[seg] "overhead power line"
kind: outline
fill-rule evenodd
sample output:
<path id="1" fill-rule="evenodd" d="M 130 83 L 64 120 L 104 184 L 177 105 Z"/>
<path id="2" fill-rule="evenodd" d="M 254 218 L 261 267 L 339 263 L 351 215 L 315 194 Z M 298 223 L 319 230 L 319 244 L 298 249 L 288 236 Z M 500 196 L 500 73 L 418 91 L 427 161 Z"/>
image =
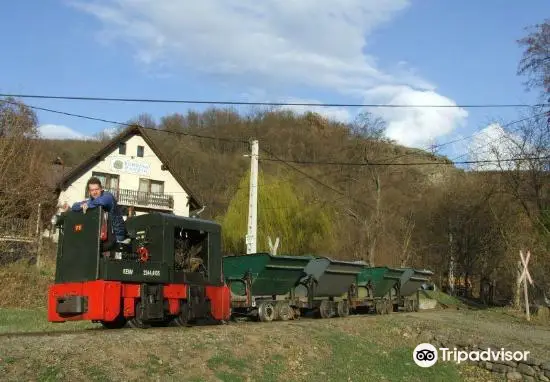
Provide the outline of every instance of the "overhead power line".
<path id="1" fill-rule="evenodd" d="M 279 158 L 269 151 L 264 148 L 260 149 L 265 152 L 269 155 L 275 159 L 272 160 L 280 162 L 286 165 L 295 171 L 301 174 L 317 183 L 326 188 L 334 192 L 355 202 L 363 205 L 368 206 L 365 202 L 356 199 L 347 194 L 342 191 L 330 186 L 325 183 L 294 166 L 289 163 L 291 161 L 284 160 Z"/>
<path id="2" fill-rule="evenodd" d="M 433 146 L 434 150 L 436 148 L 438 149 L 445 146 L 455 143 L 484 134 L 488 133 L 487 132 L 480 130 L 479 130 L 475 132 L 475 133 L 465 137 L 446 142 L 439 144 Z M 547 115 L 549 115 L 548 111 L 541 113 L 537 114 L 517 120 L 512 121 L 508 123 L 499 126 L 502 128 L 505 128 L 531 119 L 536 118 Z"/>
<path id="3" fill-rule="evenodd" d="M 187 100 L 165 99 L 135 98 L 102 97 L 80 96 L 65 96 L 26 94 L 8 94 L 0 93 L 1 97 L 25 98 L 46 99 L 93 101 L 126 102 L 151 103 L 168 103 L 191 104 L 245 105 L 256 106 L 305 106 L 328 107 L 360 107 L 393 108 L 498 108 L 521 107 L 531 107 L 550 106 L 550 104 L 475 104 L 453 105 L 421 105 L 399 104 L 363 104 L 341 103 L 304 103 L 282 102 L 258 102 L 236 101 L 210 100 Z"/>
<path id="4" fill-rule="evenodd" d="M 544 116 L 550 116 L 550 112 L 543 112 L 535 115 L 518 120 L 513 121 L 500 126 L 503 128 L 505 128 L 515 124 L 523 122 L 531 119 L 538 118 Z M 479 150 L 485 147 L 488 147 L 496 143 L 506 139 L 512 139 L 506 132 L 494 140 L 490 140 L 484 144 L 475 148 L 479 153 Z M 475 136 L 478 136 L 489 133 L 486 131 L 480 131 L 475 133 L 469 137 L 465 137 L 465 139 Z M 470 154 L 470 152 L 466 152 L 452 159 L 453 162 L 460 158 L 464 157 Z"/>
<path id="5" fill-rule="evenodd" d="M 543 160 L 550 159 L 550 156 L 545 156 L 543 157 L 524 157 L 494 160 L 478 160 L 454 162 L 420 162 L 398 163 L 374 162 L 352 162 L 308 161 L 303 161 L 286 159 L 272 158 L 259 159 L 262 161 L 270 161 L 301 164 L 318 165 L 356 166 L 407 166 L 430 165 L 444 165 L 467 164 L 490 163 L 508 162 L 530 160 Z"/>
<path id="6" fill-rule="evenodd" d="M 171 134 L 175 134 L 194 137 L 199 138 L 207 139 L 224 141 L 240 143 L 249 143 L 248 141 L 241 139 L 237 139 L 218 137 L 208 136 L 197 134 L 182 132 L 176 132 L 151 128 L 144 127 L 136 123 L 135 124 L 111 120 L 95 117 L 72 113 L 40 107 L 26 104 L 24 105 L 32 109 L 44 111 L 52 113 L 90 120 L 129 127 L 134 126 L 139 126 L 143 129 L 148 130 L 152 130 L 166 133 Z M 18 103 L 3 99 L 0 102 L 8 103 L 15 105 L 19 105 Z"/>
<path id="7" fill-rule="evenodd" d="M 261 161 L 275 161 L 284 163 L 295 171 L 299 172 L 308 177 L 342 195 L 346 195 L 345 194 L 313 178 L 308 174 L 293 166 L 289 163 L 303 164 L 320 165 L 355 166 L 402 166 L 425 165 L 444 165 L 465 164 L 488 163 L 528 160 L 539 160 L 550 159 L 550 156 L 546 157 L 528 157 L 511 159 L 491 160 L 480 160 L 456 162 L 411 162 L 407 163 L 381 162 L 348 162 L 326 161 L 303 161 L 279 158 L 265 148 L 261 149 L 273 158 L 262 158 Z M 249 141 L 242 139 L 236 139 L 212 136 L 208 136 L 197 134 L 164 130 L 144 127 L 138 124 L 134 124 L 78 114 L 45 108 L 26 104 L 28 108 L 80 118 L 125 126 L 139 126 L 143 129 L 170 134 L 188 136 L 207 139 L 233 142 L 238 143 L 249 143 Z M 3 99 L 0 102 L 16 105 L 19 103 Z"/>
<path id="8" fill-rule="evenodd" d="M 443 147 L 485 134 L 487 134 L 487 131 L 479 130 L 472 134 L 464 137 L 445 142 L 438 144 L 432 145 L 423 149 L 424 150 L 438 150 Z M 537 114 L 517 120 L 512 121 L 505 124 L 501 125 L 502 128 L 506 128 L 513 125 L 535 118 L 543 116 L 549 115 L 549 112 L 545 112 Z M 392 157 L 383 161 L 385 162 L 392 161 L 417 154 L 417 152 L 410 152 L 406 153 Z M 465 156 L 470 153 L 464 153 L 452 159 L 453 163 L 457 159 Z"/>

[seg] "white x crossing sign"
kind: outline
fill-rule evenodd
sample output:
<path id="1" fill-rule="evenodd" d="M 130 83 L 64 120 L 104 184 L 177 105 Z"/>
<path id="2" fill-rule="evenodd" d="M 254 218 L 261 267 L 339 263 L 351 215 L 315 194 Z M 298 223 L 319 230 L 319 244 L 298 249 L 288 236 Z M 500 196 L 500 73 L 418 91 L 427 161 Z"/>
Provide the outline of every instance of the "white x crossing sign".
<path id="1" fill-rule="evenodd" d="M 523 269 L 522 273 L 520 277 L 521 282 L 525 282 L 526 277 L 527 279 L 531 285 L 533 285 L 533 281 L 528 270 L 528 264 L 530 257 L 530 251 L 527 252 L 526 256 L 525 258 L 522 251 L 520 251 L 520 253 L 521 261 L 523 265 Z"/>
<path id="2" fill-rule="evenodd" d="M 520 283 L 523 283 L 525 307 L 526 309 L 526 316 L 528 321 L 530 321 L 530 314 L 528 294 L 527 279 L 531 285 L 533 285 L 533 281 L 529 273 L 528 268 L 528 264 L 530 257 L 530 251 L 527 251 L 527 255 L 524 257 L 523 253 L 524 252 L 520 251 L 520 255 L 521 261 L 523 265 L 523 269 L 522 273 L 520 277 Z"/>

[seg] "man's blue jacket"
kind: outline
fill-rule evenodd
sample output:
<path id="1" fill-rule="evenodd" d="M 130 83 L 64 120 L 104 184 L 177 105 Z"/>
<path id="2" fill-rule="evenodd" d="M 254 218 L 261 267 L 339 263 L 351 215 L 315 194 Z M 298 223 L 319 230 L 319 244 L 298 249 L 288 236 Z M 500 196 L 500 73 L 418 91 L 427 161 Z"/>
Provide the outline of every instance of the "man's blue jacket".
<path id="1" fill-rule="evenodd" d="M 112 228 L 118 241 L 122 241 L 125 239 L 126 233 L 124 221 L 118 207 L 116 199 L 110 192 L 103 190 L 100 196 L 94 199 L 90 198 L 85 201 L 90 209 L 102 206 L 107 213 L 108 211 Z M 73 204 L 72 211 L 81 211 L 82 209 L 81 204 L 84 202 L 78 202 Z"/>

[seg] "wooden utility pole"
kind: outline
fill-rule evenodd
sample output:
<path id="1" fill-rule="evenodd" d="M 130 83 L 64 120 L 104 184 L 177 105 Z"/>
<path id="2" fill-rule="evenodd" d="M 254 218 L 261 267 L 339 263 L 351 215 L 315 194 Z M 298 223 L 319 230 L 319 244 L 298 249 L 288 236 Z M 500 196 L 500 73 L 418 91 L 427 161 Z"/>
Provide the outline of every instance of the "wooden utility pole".
<path id="1" fill-rule="evenodd" d="M 526 251 L 528 252 L 525 258 L 522 251 L 520 252 L 520 256 L 523 267 L 522 273 L 520 277 L 520 282 L 522 282 L 524 287 L 524 295 L 526 311 L 527 321 L 530 321 L 530 315 L 528 295 L 528 289 L 527 280 L 533 286 L 533 281 L 529 273 L 528 268 L 528 264 L 530 257 L 530 251 Z"/>

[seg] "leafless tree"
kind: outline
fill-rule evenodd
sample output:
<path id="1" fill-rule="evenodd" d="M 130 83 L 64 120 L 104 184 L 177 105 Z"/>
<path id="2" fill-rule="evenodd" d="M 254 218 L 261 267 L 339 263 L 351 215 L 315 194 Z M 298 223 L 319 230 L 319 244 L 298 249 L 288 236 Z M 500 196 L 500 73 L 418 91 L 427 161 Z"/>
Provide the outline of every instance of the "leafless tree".
<path id="1" fill-rule="evenodd" d="M 542 88 L 542 94 L 545 98 L 550 92 L 550 19 L 546 19 L 543 23 L 535 25 L 532 32 L 525 37 L 519 40 L 519 44 L 525 48 L 522 58 L 519 63 L 518 72 L 519 75 L 526 75 L 530 78 L 525 83 L 528 89 L 538 88 Z"/>
<path id="2" fill-rule="evenodd" d="M 17 235 L 27 236 L 34 234 L 33 229 L 36 225 L 36 219 L 38 208 L 38 203 L 48 200 L 50 196 L 43 185 L 46 180 L 43 154 L 38 141 L 38 129 L 37 118 L 33 111 L 21 102 L 9 98 L 0 100 L 0 231 L 6 231 L 15 225 L 18 227 Z"/>
<path id="3" fill-rule="evenodd" d="M 352 132 L 364 138 L 368 139 L 381 140 L 385 140 L 385 133 L 387 128 L 387 124 L 385 120 L 380 117 L 375 116 L 368 112 L 362 112 L 357 115 L 354 120 L 350 125 L 350 128 Z"/>
<path id="4" fill-rule="evenodd" d="M 400 258 L 401 267 L 404 267 L 408 265 L 413 251 L 411 248 L 412 240 L 416 222 L 415 221 L 413 212 L 411 211 L 407 216 L 401 219 L 400 230 L 401 235 L 402 239 L 402 250 Z"/>

